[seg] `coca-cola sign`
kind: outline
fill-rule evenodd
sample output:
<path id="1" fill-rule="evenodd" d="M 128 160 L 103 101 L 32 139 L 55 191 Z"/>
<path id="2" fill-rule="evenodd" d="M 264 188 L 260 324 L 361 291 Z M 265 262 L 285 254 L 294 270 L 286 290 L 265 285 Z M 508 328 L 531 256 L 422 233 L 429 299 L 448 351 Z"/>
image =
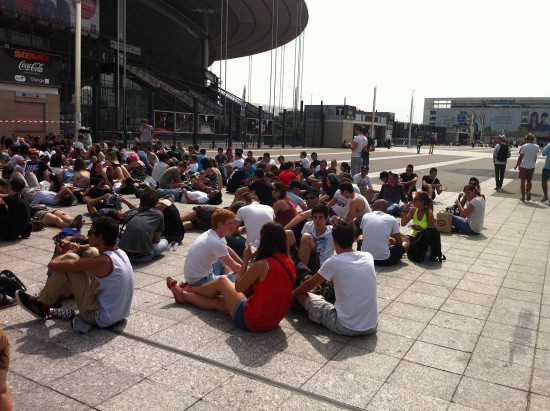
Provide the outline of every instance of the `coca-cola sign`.
<path id="1" fill-rule="evenodd" d="M 42 53 L 17 49 L 2 49 L 0 52 L 0 81 L 5 82 L 11 82 L 21 84 L 29 84 L 41 86 L 56 87 L 61 87 L 60 76 L 62 69 L 62 64 L 61 57 Z"/>

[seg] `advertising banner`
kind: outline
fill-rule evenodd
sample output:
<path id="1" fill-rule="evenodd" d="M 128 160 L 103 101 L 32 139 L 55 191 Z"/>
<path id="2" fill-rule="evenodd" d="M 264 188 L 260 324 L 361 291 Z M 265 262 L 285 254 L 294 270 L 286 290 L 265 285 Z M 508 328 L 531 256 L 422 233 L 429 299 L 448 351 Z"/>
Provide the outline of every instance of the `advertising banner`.
<path id="1" fill-rule="evenodd" d="M 176 112 L 176 133 L 193 133 L 194 127 L 194 116 L 192 113 L 188 113 Z"/>
<path id="2" fill-rule="evenodd" d="M 154 126 L 155 132 L 174 132 L 175 122 L 175 113 L 167 111 L 155 111 L 155 121 Z"/>
<path id="3" fill-rule="evenodd" d="M 215 116 L 213 115 L 199 114 L 198 119 L 198 132 L 201 134 L 214 134 L 215 132 Z"/>
<path id="4" fill-rule="evenodd" d="M 259 119 L 255 118 L 247 118 L 246 129 L 246 134 L 251 134 L 255 135 L 259 134 Z"/>
<path id="5" fill-rule="evenodd" d="M 42 53 L 16 49 L 5 48 L 0 51 L 0 81 L 13 83 L 52 87 L 61 87 L 61 83 L 60 79 L 62 68 L 62 62 L 61 57 Z"/>
<path id="6" fill-rule="evenodd" d="M 38 21 L 60 24 L 70 27 L 74 33 L 76 17 L 75 5 L 76 1 L 72 0 L 42 1 L 20 0 L 0 0 L 0 10 L 9 17 L 16 17 L 20 15 L 26 15 L 32 17 Z M 81 17 L 82 31 L 88 33 L 94 37 L 99 36 L 99 0 L 81 0 Z"/>

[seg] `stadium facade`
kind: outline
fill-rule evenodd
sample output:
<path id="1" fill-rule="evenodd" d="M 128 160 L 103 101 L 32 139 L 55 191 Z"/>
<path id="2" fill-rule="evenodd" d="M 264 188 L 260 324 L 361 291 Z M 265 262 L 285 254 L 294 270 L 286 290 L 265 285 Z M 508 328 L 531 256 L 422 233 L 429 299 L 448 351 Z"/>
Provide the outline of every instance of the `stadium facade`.
<path id="1" fill-rule="evenodd" d="M 135 130 L 143 117 L 169 132 L 189 133 L 199 127 L 208 132 L 224 133 L 244 109 L 246 117 L 258 117 L 258 108 L 244 102 L 221 87 L 219 78 L 207 69 L 216 61 L 245 56 L 267 51 L 291 41 L 301 34 L 308 22 L 308 10 L 303 0 L 279 0 L 275 3 L 252 0 L 131 0 L 82 0 L 82 109 L 82 124 L 89 126 L 100 135 L 123 129 Z M 0 83 L 0 135 L 57 133 L 71 130 L 75 109 L 74 85 L 75 81 L 75 0 L 0 0 Z"/>

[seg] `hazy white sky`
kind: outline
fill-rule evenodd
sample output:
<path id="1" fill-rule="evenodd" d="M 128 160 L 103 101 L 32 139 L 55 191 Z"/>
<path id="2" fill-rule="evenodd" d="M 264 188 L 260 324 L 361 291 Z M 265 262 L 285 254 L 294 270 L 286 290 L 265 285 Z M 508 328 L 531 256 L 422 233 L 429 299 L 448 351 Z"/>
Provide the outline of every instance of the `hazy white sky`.
<path id="1" fill-rule="evenodd" d="M 550 93 L 550 0 L 499 1 L 493 0 L 463 0 L 459 2 L 440 0 L 392 0 L 381 2 L 362 0 L 311 0 L 307 2 L 310 18 L 305 32 L 304 77 L 302 88 L 303 104 L 320 104 L 321 99 L 327 105 L 343 104 L 345 97 L 348 104 L 367 111 L 372 110 L 373 88 L 377 86 L 376 110 L 395 112 L 397 120 L 408 121 L 412 90 L 415 89 L 414 122 L 421 122 L 424 97 L 548 97 Z M 251 101 L 268 106 L 270 86 L 270 52 L 253 56 Z M 228 60 L 227 71 L 227 90 L 239 96 L 248 80 L 248 58 Z M 294 66 L 294 41 L 286 45 L 283 102 L 284 107 L 291 107 Z M 219 74 L 219 62 L 210 67 L 213 72 Z M 279 102 L 279 86 L 277 86 L 275 103 Z"/>

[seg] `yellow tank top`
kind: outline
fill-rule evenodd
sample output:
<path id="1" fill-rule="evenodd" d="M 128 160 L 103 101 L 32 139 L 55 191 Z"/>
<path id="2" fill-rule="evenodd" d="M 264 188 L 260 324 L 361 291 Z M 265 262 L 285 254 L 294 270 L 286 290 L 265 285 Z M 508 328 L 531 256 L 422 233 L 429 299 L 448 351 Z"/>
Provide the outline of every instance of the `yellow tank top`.
<path id="1" fill-rule="evenodd" d="M 428 212 L 426 210 L 423 217 L 420 221 L 417 216 L 418 209 L 416 209 L 413 216 L 413 224 L 417 225 L 425 229 L 428 227 L 427 216 Z M 418 231 L 414 230 L 413 231 L 410 235 L 411 237 L 415 237 L 417 235 Z"/>

